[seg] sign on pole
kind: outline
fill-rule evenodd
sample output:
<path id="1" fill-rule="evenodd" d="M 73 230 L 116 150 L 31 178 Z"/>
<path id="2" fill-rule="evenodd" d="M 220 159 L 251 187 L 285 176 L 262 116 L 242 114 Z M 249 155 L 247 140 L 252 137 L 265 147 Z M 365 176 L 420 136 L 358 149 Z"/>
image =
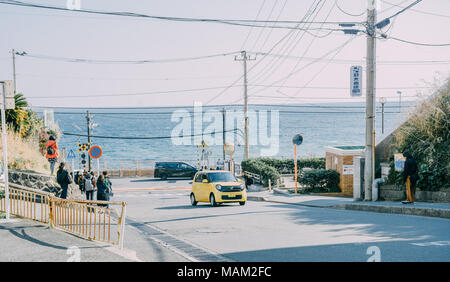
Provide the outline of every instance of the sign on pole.
<path id="1" fill-rule="evenodd" d="M 8 162 L 7 151 L 8 153 L 7 147 L 7 143 L 6 120 L 6 115 L 5 111 L 6 103 L 6 96 L 11 94 L 11 89 L 8 89 L 10 84 L 5 82 L 6 81 L 1 81 L 2 87 L 2 96 L 1 103 L 2 101 L 1 112 L 2 135 L 3 151 L 3 163 L 5 191 L 5 206 L 6 220 L 10 220 L 10 216 L 9 185 Z M 14 91 L 13 94 L 14 96 Z"/>
<path id="2" fill-rule="evenodd" d="M 399 172 L 403 171 L 406 159 L 403 155 L 404 154 L 394 154 L 395 171 Z"/>
<path id="3" fill-rule="evenodd" d="M 4 86 L 4 93 L 5 95 L 1 102 L 4 103 L 5 103 L 5 110 L 11 109 L 15 109 L 14 89 L 13 82 L 12 80 L 4 80 L 6 81 L 2 81 L 2 82 Z"/>
<path id="4" fill-rule="evenodd" d="M 350 73 L 350 93 L 352 97 L 358 97 L 362 96 L 362 66 L 351 66 Z"/>
<path id="5" fill-rule="evenodd" d="M 102 150 L 100 146 L 96 145 L 94 146 L 92 146 L 89 150 L 89 155 L 92 156 L 90 157 L 94 159 L 98 159 L 100 158 L 102 154 Z"/>
<path id="6" fill-rule="evenodd" d="M 301 134 L 297 134 L 293 137 L 292 141 L 294 145 L 294 171 L 295 189 L 295 194 L 297 194 L 297 184 L 298 179 L 297 172 L 297 146 L 302 144 L 303 140 L 303 136 Z"/>
<path id="7" fill-rule="evenodd" d="M 68 159 L 66 160 L 71 160 L 72 169 L 73 177 L 75 177 L 74 171 L 75 169 L 74 160 L 76 157 L 76 156 L 73 150 L 71 148 L 69 152 L 70 153 L 68 153 L 66 158 Z"/>

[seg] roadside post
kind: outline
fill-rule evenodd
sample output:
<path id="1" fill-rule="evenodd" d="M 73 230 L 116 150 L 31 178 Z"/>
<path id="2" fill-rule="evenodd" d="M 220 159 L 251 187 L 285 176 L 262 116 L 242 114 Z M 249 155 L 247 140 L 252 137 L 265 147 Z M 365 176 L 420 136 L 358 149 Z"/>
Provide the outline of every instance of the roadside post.
<path id="1" fill-rule="evenodd" d="M 6 81 L 0 81 L 2 84 L 2 105 L 1 109 L 2 129 L 3 154 L 3 166 L 5 189 L 5 203 L 6 221 L 10 220 L 10 211 L 9 190 L 9 176 L 8 171 L 7 148 L 7 139 L 6 122 L 6 118 L 5 109 L 15 109 L 14 90 L 13 83 L 10 79 Z"/>
<path id="2" fill-rule="evenodd" d="M 97 161 L 97 170 L 99 176 L 100 174 L 100 168 L 99 159 L 102 155 L 102 150 L 100 146 L 96 145 L 93 145 L 89 150 L 89 154 L 92 159 L 96 159 Z"/>
<path id="3" fill-rule="evenodd" d="M 68 153 L 66 158 L 71 161 L 72 175 L 74 178 L 75 176 L 75 168 L 74 161 L 76 157 L 74 152 L 71 148 L 69 152 L 70 153 Z"/>
<path id="4" fill-rule="evenodd" d="M 229 155 L 230 157 L 230 162 L 229 167 L 230 171 L 232 171 L 235 175 L 234 164 L 232 156 L 235 151 L 235 148 L 234 143 L 229 143 L 231 142 L 224 144 L 224 150 L 225 154 Z"/>
<path id="5" fill-rule="evenodd" d="M 292 141 L 294 145 L 294 169 L 295 187 L 295 194 L 299 193 L 298 192 L 298 184 L 297 177 L 298 179 L 297 170 L 297 146 L 302 144 L 303 140 L 303 136 L 301 134 L 297 134 L 293 137 Z"/>

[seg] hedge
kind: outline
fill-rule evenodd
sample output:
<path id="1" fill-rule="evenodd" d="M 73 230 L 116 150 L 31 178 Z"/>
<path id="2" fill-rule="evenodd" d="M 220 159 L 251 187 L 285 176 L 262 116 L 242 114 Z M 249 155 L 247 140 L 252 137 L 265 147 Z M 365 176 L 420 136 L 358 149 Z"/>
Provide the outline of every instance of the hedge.
<path id="1" fill-rule="evenodd" d="M 279 173 L 294 173 L 294 159 L 286 159 L 280 160 L 282 159 L 266 158 L 256 158 L 259 160 L 270 166 L 274 167 Z M 324 158 L 308 158 L 306 159 L 298 159 L 297 162 L 298 169 L 306 168 L 319 169 L 325 169 L 326 159 Z"/>
<path id="2" fill-rule="evenodd" d="M 273 186 L 281 177 L 277 170 L 273 167 L 263 162 L 259 159 L 248 159 L 241 162 L 241 167 L 243 171 L 247 171 L 256 174 L 261 175 L 263 184 L 264 186 L 268 186 L 268 180 L 270 179 Z"/>
<path id="3" fill-rule="evenodd" d="M 311 192 L 318 193 L 341 192 L 341 190 L 338 185 L 340 181 L 340 174 L 336 171 L 333 170 L 317 169 L 302 171 L 299 176 L 298 181 L 302 186 L 302 192 L 305 193 Z"/>

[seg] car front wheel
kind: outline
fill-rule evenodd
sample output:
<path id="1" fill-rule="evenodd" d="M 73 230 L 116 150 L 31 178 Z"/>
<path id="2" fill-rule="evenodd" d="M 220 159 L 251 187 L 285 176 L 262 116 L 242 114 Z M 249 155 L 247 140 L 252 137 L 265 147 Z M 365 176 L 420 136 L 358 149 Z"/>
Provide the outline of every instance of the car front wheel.
<path id="1" fill-rule="evenodd" d="M 210 203 L 212 207 L 213 205 L 213 207 L 217 206 L 217 203 L 215 199 L 214 194 L 211 194 L 210 197 Z"/>
<path id="2" fill-rule="evenodd" d="M 191 204 L 192 206 L 196 206 L 198 202 L 196 201 L 195 196 L 193 193 L 191 193 L 190 198 Z"/>
<path id="3" fill-rule="evenodd" d="M 239 203 L 241 206 L 245 205 L 246 202 L 244 200 L 243 202 L 239 202 Z"/>

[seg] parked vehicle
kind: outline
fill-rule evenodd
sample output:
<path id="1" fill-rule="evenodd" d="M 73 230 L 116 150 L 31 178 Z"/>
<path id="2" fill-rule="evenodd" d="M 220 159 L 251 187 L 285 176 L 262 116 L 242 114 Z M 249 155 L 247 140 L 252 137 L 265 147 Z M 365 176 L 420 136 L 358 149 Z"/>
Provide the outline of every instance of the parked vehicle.
<path id="1" fill-rule="evenodd" d="M 243 183 L 239 182 L 237 178 L 230 172 L 217 170 L 218 171 L 201 171 L 196 174 L 193 182 L 190 197 L 191 203 L 194 207 L 199 202 L 209 202 L 213 206 L 217 206 L 218 203 L 235 202 L 239 202 L 240 205 L 245 205 L 247 198 L 246 190 Z"/>
<path id="2" fill-rule="evenodd" d="M 156 178 L 160 178 L 164 180 L 165 180 L 170 177 L 186 177 L 193 178 L 195 174 L 197 171 L 197 169 L 190 165 L 186 163 L 182 162 L 157 162 L 156 164 L 155 162 L 154 177 Z"/>

